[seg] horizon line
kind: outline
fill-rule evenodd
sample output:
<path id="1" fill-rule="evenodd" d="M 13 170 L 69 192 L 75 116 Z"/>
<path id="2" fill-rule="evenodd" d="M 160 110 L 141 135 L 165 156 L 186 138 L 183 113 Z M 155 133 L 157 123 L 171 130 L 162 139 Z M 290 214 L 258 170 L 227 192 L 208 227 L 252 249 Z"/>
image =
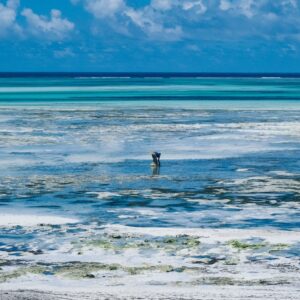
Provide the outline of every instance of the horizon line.
<path id="1" fill-rule="evenodd" d="M 118 77 L 128 75 L 131 77 L 191 77 L 255 77 L 278 77 L 278 78 L 282 77 L 287 78 L 296 77 L 296 78 L 300 77 L 300 72 L 184 72 L 176 71 L 178 72 L 161 71 L 163 72 L 155 71 L 120 71 L 116 72 L 104 71 L 0 71 L 0 78 L 12 77 L 23 76 L 84 76 L 102 76 Z"/>

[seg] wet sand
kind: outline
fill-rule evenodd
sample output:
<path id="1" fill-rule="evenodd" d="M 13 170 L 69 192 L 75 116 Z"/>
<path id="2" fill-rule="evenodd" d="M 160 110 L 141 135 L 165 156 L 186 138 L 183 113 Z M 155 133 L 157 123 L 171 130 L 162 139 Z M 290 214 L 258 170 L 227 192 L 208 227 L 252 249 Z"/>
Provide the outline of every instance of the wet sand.
<path id="1" fill-rule="evenodd" d="M 122 289 L 114 288 L 106 291 L 92 292 L 82 292 L 78 293 L 63 291 L 65 292 L 28 290 L 15 290 L 17 291 L 8 290 L 0 291 L 0 299 L 3 300 L 75 300 L 91 300 L 114 299 L 121 300 L 129 299 L 150 300 L 177 299 L 186 300 L 190 299 L 209 300 L 229 299 L 236 300 L 248 299 L 265 300 L 283 300 L 298 300 L 300 293 L 300 285 L 296 286 L 271 286 L 265 287 L 231 286 L 200 286 L 193 290 L 193 292 L 183 289 L 164 290 L 156 287 L 151 291 L 150 290 L 130 291 L 123 287 Z"/>

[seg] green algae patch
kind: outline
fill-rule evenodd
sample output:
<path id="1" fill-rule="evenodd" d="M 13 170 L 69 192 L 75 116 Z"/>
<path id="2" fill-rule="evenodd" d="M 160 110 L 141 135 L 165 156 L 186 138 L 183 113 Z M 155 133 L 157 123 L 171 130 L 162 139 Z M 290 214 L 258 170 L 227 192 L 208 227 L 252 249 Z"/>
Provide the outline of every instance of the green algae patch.
<path id="1" fill-rule="evenodd" d="M 276 244 L 272 245 L 272 249 L 269 251 L 278 251 L 283 250 L 289 247 L 290 245 L 282 243 L 278 243 L 280 244 Z"/>
<path id="2" fill-rule="evenodd" d="M 269 252 L 271 255 L 272 253 L 281 251 L 285 250 L 290 247 L 290 245 L 281 243 L 279 244 L 272 245 L 271 250 L 270 248 Z"/>
<path id="3" fill-rule="evenodd" d="M 201 244 L 198 238 L 185 235 L 182 236 L 172 237 L 168 237 L 164 238 L 162 242 L 165 244 L 172 245 L 180 246 L 181 245 L 189 247 L 195 247 Z"/>
<path id="4" fill-rule="evenodd" d="M 124 238 L 119 235 L 115 235 L 117 236 L 102 237 L 81 243 L 76 247 L 80 248 L 83 246 L 99 248 L 106 250 L 120 251 L 128 249 L 147 249 L 158 250 L 163 249 L 167 251 L 178 251 L 184 249 L 190 249 L 197 248 L 201 244 L 199 238 L 187 236 L 167 237 L 160 239 L 152 239 L 146 238 L 144 239 L 125 236 Z"/>
<path id="5" fill-rule="evenodd" d="M 3 266 L 4 266 L 10 263 L 11 262 L 3 259 L 0 259 L 0 267 Z"/>
<path id="6" fill-rule="evenodd" d="M 121 241 L 117 238 L 116 241 L 101 239 L 97 240 L 93 240 L 88 242 L 87 245 L 88 246 L 99 248 L 106 250 L 110 250 L 119 251 L 129 249 L 148 248 L 154 248 L 152 247 L 154 246 L 149 243 L 143 242 L 125 241 Z"/>
<path id="7" fill-rule="evenodd" d="M 185 236 L 170 237 L 166 237 L 161 241 L 156 241 L 157 247 L 158 248 L 163 248 L 168 251 L 179 251 L 185 249 L 196 249 L 201 243 L 199 239 L 199 238 L 183 235 Z"/>
<path id="8" fill-rule="evenodd" d="M 170 237 L 168 237 L 164 239 L 163 242 L 163 243 L 170 244 L 176 244 L 178 240 L 176 238 Z"/>
<path id="9" fill-rule="evenodd" d="M 203 277 L 191 282 L 192 285 L 207 285 L 224 286 L 228 285 L 233 286 L 262 286 L 283 285 L 288 285 L 290 281 L 286 280 L 280 279 L 273 278 L 275 279 L 256 279 L 252 280 L 246 279 L 237 279 L 229 277 Z"/>
<path id="10" fill-rule="evenodd" d="M 200 245 L 200 241 L 197 239 L 194 238 L 190 238 L 188 239 L 183 242 L 183 245 L 189 247 L 187 248 L 192 248 L 196 247 Z"/>
<path id="11" fill-rule="evenodd" d="M 228 244 L 234 248 L 240 250 L 257 250 L 267 246 L 267 244 L 263 243 L 245 243 L 237 240 L 233 240 L 228 243 Z"/>
<path id="12" fill-rule="evenodd" d="M 183 272 L 185 269 L 185 267 L 181 267 L 175 268 L 173 266 L 169 265 L 160 265 L 156 266 L 148 265 L 143 265 L 145 266 L 137 267 L 124 267 L 122 268 L 123 270 L 131 275 L 135 275 L 140 274 L 146 272 L 160 272 L 164 273 L 177 272 Z"/>
<path id="13" fill-rule="evenodd" d="M 114 249 L 116 248 L 114 244 L 107 240 L 103 240 L 102 239 L 98 240 L 93 240 L 89 242 L 88 243 L 89 246 L 91 246 L 104 249 Z"/>
<path id="14" fill-rule="evenodd" d="M 71 263 L 66 265 L 60 266 L 55 267 L 55 275 L 66 277 L 72 279 L 94 278 L 96 276 L 92 273 L 96 273 L 102 271 L 114 271 L 118 270 L 122 268 L 121 265 L 117 264 L 112 264 L 90 263 L 81 263 L 77 262 L 79 263 Z"/>
<path id="15" fill-rule="evenodd" d="M 233 240 L 228 243 L 228 244 L 234 248 L 240 250 L 257 250 L 266 247 L 270 248 L 269 253 L 283 250 L 289 247 L 290 245 L 282 243 L 276 244 L 259 243 L 255 243 L 243 242 L 237 240 Z"/>
<path id="16" fill-rule="evenodd" d="M 15 270 L 6 272 L 0 272 L 0 283 L 3 283 L 20 277 L 25 276 L 28 274 L 42 274 L 47 271 L 47 268 L 42 266 L 32 266 L 28 267 L 21 267 Z"/>
<path id="17" fill-rule="evenodd" d="M 236 283 L 237 282 L 233 279 L 229 277 L 202 277 L 204 278 L 200 278 L 191 282 L 191 284 L 195 286 L 200 285 L 235 285 Z"/>
<path id="18" fill-rule="evenodd" d="M 119 264 L 113 264 L 91 263 L 85 263 L 76 262 L 72 263 L 68 263 L 67 265 L 56 266 L 54 272 L 55 276 L 60 276 L 71 279 L 78 280 L 86 278 L 87 279 L 92 279 L 97 277 L 97 273 L 103 271 L 111 272 L 115 272 L 119 271 L 128 273 L 130 275 L 137 275 L 146 272 L 160 272 L 164 273 L 175 272 L 179 272 L 177 273 L 183 272 L 188 268 L 184 267 L 179 267 L 175 268 L 170 265 L 144 265 L 136 267 L 123 266 Z"/>
<path id="19" fill-rule="evenodd" d="M 231 259 L 226 259 L 223 264 L 226 265 L 238 265 L 239 263 L 239 259 L 235 258 L 229 258 Z"/>

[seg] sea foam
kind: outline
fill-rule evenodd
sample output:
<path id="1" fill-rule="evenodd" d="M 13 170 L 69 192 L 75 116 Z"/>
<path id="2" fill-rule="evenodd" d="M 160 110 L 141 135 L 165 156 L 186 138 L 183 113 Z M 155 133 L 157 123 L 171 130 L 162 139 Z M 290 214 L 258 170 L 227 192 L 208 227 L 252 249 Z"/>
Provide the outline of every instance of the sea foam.
<path id="1" fill-rule="evenodd" d="M 0 214 L 0 226 L 6 227 L 13 226 L 35 226 L 40 224 L 55 225 L 59 225 L 73 223 L 77 223 L 78 219 L 63 217 L 46 215 L 42 215 L 12 214 Z"/>

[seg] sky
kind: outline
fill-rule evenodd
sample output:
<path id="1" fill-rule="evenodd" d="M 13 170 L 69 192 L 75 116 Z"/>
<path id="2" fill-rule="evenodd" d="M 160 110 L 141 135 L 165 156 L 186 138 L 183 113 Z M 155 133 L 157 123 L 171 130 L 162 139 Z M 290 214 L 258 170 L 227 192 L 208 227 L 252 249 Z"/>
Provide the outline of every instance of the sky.
<path id="1" fill-rule="evenodd" d="M 15 71 L 118 72 L 300 72 L 300 0 L 89 0 L 0 0 L 0 71 Z"/>

